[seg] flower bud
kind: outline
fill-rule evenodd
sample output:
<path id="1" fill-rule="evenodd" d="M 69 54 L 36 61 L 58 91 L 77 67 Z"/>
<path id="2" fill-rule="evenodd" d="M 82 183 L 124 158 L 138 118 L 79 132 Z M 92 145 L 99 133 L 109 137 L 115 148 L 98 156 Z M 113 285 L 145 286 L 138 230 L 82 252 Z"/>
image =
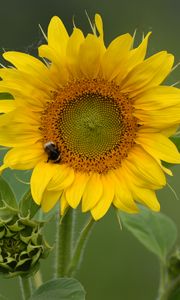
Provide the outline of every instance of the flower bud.
<path id="1" fill-rule="evenodd" d="M 0 273 L 5 275 L 7 277 L 13 277 L 18 275 L 22 276 L 28 275 L 28 276 L 37 271 L 39 267 L 39 260 L 46 257 L 50 250 L 50 248 L 45 241 L 41 232 L 41 226 L 42 226 L 39 222 L 30 220 L 27 218 L 23 218 L 17 214 L 9 217 L 5 220 L 0 219 Z"/>
<path id="2" fill-rule="evenodd" d="M 180 249 L 178 248 L 170 257 L 168 263 L 168 273 L 170 277 L 171 278 L 173 279 L 180 275 Z"/>

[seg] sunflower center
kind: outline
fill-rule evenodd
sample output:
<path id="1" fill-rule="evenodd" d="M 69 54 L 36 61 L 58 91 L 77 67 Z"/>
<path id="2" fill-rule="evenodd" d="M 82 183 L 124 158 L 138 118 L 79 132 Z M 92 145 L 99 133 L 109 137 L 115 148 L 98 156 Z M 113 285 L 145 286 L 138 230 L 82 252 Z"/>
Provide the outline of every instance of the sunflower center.
<path id="1" fill-rule="evenodd" d="M 103 153 L 110 150 L 118 144 L 119 138 L 121 134 L 122 128 L 120 111 L 118 111 L 117 106 L 111 98 L 107 98 L 99 94 L 92 93 L 90 94 L 85 93 L 78 97 L 66 105 L 60 116 L 59 129 L 64 140 L 69 149 L 77 154 L 81 153 L 79 154 L 92 158 L 102 154 Z"/>
<path id="2" fill-rule="evenodd" d="M 69 83 L 64 87 L 53 94 L 52 101 L 48 102 L 47 106 L 44 111 L 42 117 L 42 125 L 41 129 L 44 137 L 44 143 L 51 141 L 54 143 L 61 154 L 61 161 L 58 163 L 65 163 L 72 167 L 78 171 L 104 173 L 111 169 L 118 167 L 121 163 L 122 159 L 126 157 L 133 144 L 136 130 L 136 121 L 133 115 L 133 109 L 127 95 L 122 94 L 119 87 L 113 83 L 100 80 L 82 80 Z"/>

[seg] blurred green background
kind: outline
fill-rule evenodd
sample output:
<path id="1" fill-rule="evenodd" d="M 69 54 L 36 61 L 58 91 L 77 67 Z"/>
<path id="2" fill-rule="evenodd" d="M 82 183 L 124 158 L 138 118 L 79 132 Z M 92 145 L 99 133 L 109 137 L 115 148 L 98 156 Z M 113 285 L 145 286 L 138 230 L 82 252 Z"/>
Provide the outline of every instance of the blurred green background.
<path id="1" fill-rule="evenodd" d="M 72 29 L 72 19 L 74 15 L 76 25 L 79 26 L 87 33 L 90 29 L 85 13 L 86 9 L 91 19 L 97 11 L 102 14 L 104 25 L 106 43 L 118 35 L 127 32 L 133 33 L 137 28 L 139 38 L 145 33 L 152 29 L 153 35 L 150 40 L 149 51 L 151 54 L 161 50 L 167 50 L 176 55 L 176 63 L 180 58 L 180 49 L 179 36 L 180 20 L 179 16 L 180 6 L 179 0 L 153 0 L 149 1 L 141 0 L 133 1 L 127 0 L 128 1 L 113 0 L 109 1 L 95 0 L 68 0 L 64 1 L 60 0 L 30 0 L 8 0 L 4 1 L 0 0 L 0 51 L 9 50 L 13 50 L 24 51 L 28 53 L 36 55 L 37 46 L 42 43 L 43 39 L 38 24 L 40 23 L 45 32 L 50 19 L 53 15 L 57 15 L 61 17 L 70 33 Z M 120 231 L 114 212 L 110 211 L 101 221 L 97 222 L 89 241 L 83 262 L 77 276 L 84 286 L 87 292 L 87 300 L 154 300 L 156 296 L 158 286 L 159 266 L 156 258 L 139 244 L 126 230 Z M 173 219 L 176 223 L 180 233 L 180 201 L 176 200 L 172 192 L 168 187 L 159 192 L 159 198 L 161 203 L 162 211 Z M 6 280 L 0 279 L 0 293 L 5 295 L 10 300 L 20 299 L 20 295 L 18 291 L 18 279 Z M 43 278 L 48 281 L 53 271 L 53 252 L 47 261 L 42 261 Z M 174 173 L 174 178 L 168 178 L 168 182 L 180 196 L 180 168 L 177 167 L 173 169 Z M 4 174 L 17 191 L 19 197 L 27 187 L 17 181 L 16 177 L 7 172 Z M 55 240 L 53 222 L 51 228 L 47 230 L 47 236 L 52 244 Z M 179 70 L 177 70 L 170 76 L 169 83 L 175 82 L 179 80 Z M 18 176 L 23 177 L 20 173 Z"/>

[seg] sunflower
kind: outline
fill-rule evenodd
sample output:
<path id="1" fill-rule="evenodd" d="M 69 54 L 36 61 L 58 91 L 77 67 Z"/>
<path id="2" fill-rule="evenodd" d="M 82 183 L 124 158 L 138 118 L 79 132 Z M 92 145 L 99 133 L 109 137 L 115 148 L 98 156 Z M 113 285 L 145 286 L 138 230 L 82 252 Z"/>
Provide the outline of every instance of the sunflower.
<path id="1" fill-rule="evenodd" d="M 180 119 L 180 91 L 176 87 L 160 85 L 171 71 L 174 59 L 172 55 L 164 51 L 155 54 L 149 58 L 145 58 L 150 32 L 146 35 L 138 46 L 133 48 L 134 39 L 129 33 L 118 36 L 106 48 L 103 36 L 103 26 L 101 17 L 97 13 L 92 32 L 85 37 L 80 29 L 74 27 L 71 35 L 69 36 L 61 20 L 56 16 L 51 19 L 48 29 L 47 42 L 39 47 L 40 60 L 25 53 L 10 51 L 3 54 L 4 59 L 10 62 L 14 67 L 0 69 L 0 92 L 6 92 L 13 96 L 13 100 L 1 100 L 0 107 L 0 144 L 10 148 L 5 156 L 1 170 L 8 168 L 22 170 L 33 169 L 30 184 L 33 198 L 36 203 L 42 206 L 43 211 L 48 212 L 60 199 L 62 215 L 69 206 L 75 208 L 81 203 L 83 213 L 89 211 L 95 220 L 101 218 L 112 205 L 123 211 L 134 213 L 138 211 L 137 203 L 144 204 L 156 212 L 161 208 L 154 192 L 166 185 L 165 173 L 172 175 L 170 170 L 164 167 L 161 161 L 172 163 L 180 163 L 180 155 L 175 146 L 168 137 L 176 132 Z"/>

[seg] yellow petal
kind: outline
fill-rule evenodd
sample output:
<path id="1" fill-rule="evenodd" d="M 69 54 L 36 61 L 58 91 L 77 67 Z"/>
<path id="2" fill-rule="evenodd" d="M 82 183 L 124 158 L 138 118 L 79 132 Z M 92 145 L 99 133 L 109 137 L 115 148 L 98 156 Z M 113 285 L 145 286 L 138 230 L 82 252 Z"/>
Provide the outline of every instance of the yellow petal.
<path id="1" fill-rule="evenodd" d="M 174 61 L 174 59 L 173 55 L 169 54 L 165 51 L 162 51 L 150 57 L 140 64 L 135 67 L 127 76 L 123 81 L 121 86 L 121 90 L 124 92 L 131 92 L 131 96 L 134 96 L 140 92 L 144 90 L 149 88 L 154 87 L 162 83 L 162 82 L 167 76 L 170 72 Z"/>
<path id="2" fill-rule="evenodd" d="M 6 147 L 23 147 L 25 144 L 28 148 L 28 146 L 33 144 L 41 140 L 42 138 L 41 134 L 37 132 L 34 131 L 32 127 L 28 126 L 27 125 L 23 132 L 23 126 L 22 125 L 18 126 L 15 126 L 17 127 L 12 130 L 12 127 L 0 126 L 0 130 L 2 130 L 2 132 L 0 136 L 0 145 L 2 145 Z"/>
<path id="3" fill-rule="evenodd" d="M 50 211 L 56 204 L 60 197 L 62 193 L 62 191 L 58 191 L 52 192 L 45 190 L 43 194 L 42 200 L 41 203 L 42 210 L 46 213 Z"/>
<path id="4" fill-rule="evenodd" d="M 139 119 L 139 124 L 143 124 L 145 126 L 149 126 L 147 125 L 152 124 L 152 126 L 163 130 L 165 128 L 169 128 L 167 127 L 173 126 L 180 123 L 180 105 L 176 106 L 174 106 L 162 109 L 156 110 L 136 110 L 133 115 Z"/>
<path id="5" fill-rule="evenodd" d="M 147 90 L 142 93 L 138 95 L 133 99 L 134 103 L 133 106 L 137 109 L 148 110 L 152 110 L 156 109 L 156 110 L 169 107 L 180 104 L 180 90 L 177 88 L 169 86 L 159 86 Z"/>
<path id="6" fill-rule="evenodd" d="M 23 112 L 24 109 L 28 109 L 36 114 L 36 112 L 41 114 L 44 109 L 45 101 L 48 99 L 43 99 L 44 101 L 44 103 L 43 103 L 39 101 L 38 103 L 37 99 L 33 99 L 25 97 L 20 98 L 18 97 L 14 100 L 16 104 L 16 106 L 17 108 L 22 107 L 20 108 Z"/>
<path id="7" fill-rule="evenodd" d="M 81 45 L 84 41 L 84 36 L 81 30 L 75 27 L 72 34 L 69 39 L 68 41 L 67 48 L 67 53 L 66 51 L 67 58 L 66 56 L 68 68 L 71 74 L 78 76 L 81 75 L 78 73 L 80 73 L 78 60 L 79 50 Z"/>
<path id="8" fill-rule="evenodd" d="M 170 176 L 173 176 L 173 174 L 171 170 L 163 166 L 160 160 L 158 159 L 156 159 L 157 162 L 160 166 L 164 172 Z"/>
<path id="9" fill-rule="evenodd" d="M 132 68 L 134 67 L 143 61 L 146 55 L 148 41 L 151 34 L 151 32 L 148 32 L 147 34 L 140 44 L 137 48 L 131 50 L 129 60 L 129 64 L 133 65 L 132 66 Z"/>
<path id="10" fill-rule="evenodd" d="M 35 144 L 24 147 L 16 147 L 8 151 L 4 158 L 4 164 L 5 164 L 12 169 L 26 170 L 34 168 L 37 164 L 39 162 L 45 160 L 43 161 L 47 161 L 47 156 L 44 152 L 43 146 L 42 143 L 38 142 L 40 143 L 35 143 Z"/>
<path id="11" fill-rule="evenodd" d="M 85 40 L 81 45 L 79 51 L 79 57 L 78 59 L 82 73 L 88 78 L 93 78 L 97 77 L 100 67 L 101 58 L 103 54 L 102 45 L 102 41 L 100 40 L 95 36 L 89 33 Z"/>
<path id="12" fill-rule="evenodd" d="M 159 133 L 150 133 L 148 134 L 140 134 L 136 139 L 136 143 L 140 144 L 150 155 L 161 160 L 163 160 L 172 163 L 180 163 L 180 154 L 177 149 L 175 145 L 165 136 Z"/>
<path id="13" fill-rule="evenodd" d="M 112 179 L 111 181 L 111 177 L 108 174 L 103 176 L 102 175 L 101 179 L 103 187 L 103 192 L 96 206 L 92 209 L 91 208 L 91 213 L 94 219 L 97 220 L 104 216 L 108 210 L 113 200 L 114 196 L 114 184 Z"/>
<path id="14" fill-rule="evenodd" d="M 16 108 L 16 110 L 14 110 L 8 113 L 1 116 L 0 117 L 0 125 L 6 124 L 10 123 L 11 125 L 13 122 L 13 126 L 16 126 L 16 124 L 25 123 L 27 123 L 27 125 L 35 126 L 35 127 L 39 125 L 40 121 L 40 119 L 41 115 L 37 113 L 38 114 L 36 114 L 28 109 L 24 109 L 23 114 L 21 109 Z"/>
<path id="15" fill-rule="evenodd" d="M 38 116 L 25 109 L 23 111 L 23 115 L 21 110 L 16 109 L 14 111 L 4 114 L 0 116 L 0 145 L 11 147 L 18 146 L 31 145 L 35 143 L 39 140 L 43 138 L 39 130 L 39 123 Z"/>
<path id="16" fill-rule="evenodd" d="M 127 56 L 119 67 L 118 74 L 115 80 L 119 84 L 121 84 L 122 81 L 133 68 L 137 65 L 141 63 L 144 59 L 146 54 L 148 41 L 151 32 L 149 32 L 138 47 L 134 49 L 130 50 Z"/>
<path id="17" fill-rule="evenodd" d="M 0 113 L 5 113 L 13 111 L 16 107 L 15 101 L 13 100 L 0 100 Z"/>
<path id="18" fill-rule="evenodd" d="M 160 205 L 157 199 L 156 195 L 154 191 L 142 188 L 135 185 L 131 185 L 132 192 L 134 196 L 135 199 L 139 202 L 146 205 L 151 209 L 154 211 L 159 211 L 160 209 Z"/>
<path id="19" fill-rule="evenodd" d="M 157 162 L 142 148 L 138 146 L 134 146 L 132 151 L 130 153 L 126 160 L 126 164 L 129 169 L 130 169 L 132 173 L 135 173 L 137 177 L 142 178 L 146 181 L 153 185 L 151 186 L 158 187 L 160 188 L 166 184 L 166 179 L 164 174 Z"/>
<path id="20" fill-rule="evenodd" d="M 53 81 L 51 80 L 50 73 L 47 67 L 38 59 L 30 55 L 25 53 L 12 51 L 8 51 L 3 54 L 3 56 L 6 60 L 11 62 L 16 68 L 26 74 L 30 75 L 36 79 L 37 80 L 38 78 L 40 82 L 43 82 L 49 86 L 53 86 Z M 0 70 L 5 73 L 6 69 L 5 69 Z"/>
<path id="21" fill-rule="evenodd" d="M 10 62 L 18 69 L 25 72 L 34 72 L 34 74 L 38 74 L 38 72 L 45 73 L 47 72 L 47 68 L 46 67 L 41 61 L 34 57 L 28 54 L 20 52 L 13 51 L 9 51 L 4 53 L 3 54 L 4 59 Z"/>
<path id="22" fill-rule="evenodd" d="M 65 62 L 67 44 L 69 37 L 65 27 L 62 21 L 56 16 L 54 16 L 51 20 L 49 25 L 48 28 L 48 45 L 42 45 L 38 48 L 39 56 L 42 57 L 46 58 L 52 62 L 53 63 L 50 67 L 50 72 L 55 82 L 60 84 L 64 84 L 67 82 L 68 78 L 68 74 L 67 70 L 65 66 L 66 64 L 66 60 Z"/>
<path id="23" fill-rule="evenodd" d="M 103 39 L 103 22 L 101 16 L 99 14 L 95 14 L 95 24 L 99 33 L 101 39 Z"/>
<path id="24" fill-rule="evenodd" d="M 75 173 L 75 178 L 72 184 L 66 189 L 65 194 L 66 199 L 71 207 L 74 208 L 76 208 L 79 204 L 81 199 L 89 177 L 87 174 L 83 173 Z"/>
<path id="25" fill-rule="evenodd" d="M 39 56 L 47 59 L 53 63 L 49 66 L 50 73 L 57 85 L 62 85 L 67 83 L 69 77 L 67 68 L 66 67 L 66 62 L 65 58 L 62 59 L 60 55 L 51 47 L 47 45 L 41 45 L 38 49 Z"/>
<path id="26" fill-rule="evenodd" d="M 108 80 L 112 80 L 119 72 L 119 70 L 121 66 L 124 62 L 124 58 L 128 53 L 132 44 L 132 38 L 130 34 L 124 34 L 114 39 L 108 47 L 102 59 L 102 67 L 103 77 Z"/>
<path id="27" fill-rule="evenodd" d="M 74 179 L 74 173 L 73 169 L 68 167 L 65 165 L 57 165 L 56 171 L 53 176 L 51 180 L 48 185 L 48 190 L 50 191 L 54 191 L 63 190 L 72 184 L 72 183 Z"/>
<path id="28" fill-rule="evenodd" d="M 83 194 L 82 203 L 82 211 L 85 212 L 93 208 L 98 202 L 103 192 L 103 187 L 101 178 L 99 174 L 97 173 L 93 173 L 90 177 L 86 185 L 86 187 Z"/>
<path id="29" fill-rule="evenodd" d="M 67 43 L 69 37 L 65 27 L 62 21 L 56 16 L 54 16 L 51 20 L 49 25 L 48 28 L 48 45 L 54 49 L 58 54 L 60 57 L 64 57 L 65 55 Z"/>
<path id="30" fill-rule="evenodd" d="M 63 192 L 61 196 L 60 203 L 60 213 L 62 217 L 66 212 L 69 206 L 69 205 L 65 197 L 65 193 Z"/>
<path id="31" fill-rule="evenodd" d="M 57 52 L 56 51 L 55 52 L 53 48 L 48 45 L 41 45 L 38 49 L 38 53 L 40 57 L 46 58 L 52 62 L 56 63 L 58 65 L 60 62 L 60 57 L 59 57 Z"/>
<path id="32" fill-rule="evenodd" d="M 169 137 L 175 134 L 179 126 L 180 125 L 175 124 L 177 125 L 174 125 L 170 127 L 163 129 L 161 131 L 162 134 L 167 136 L 168 137 Z"/>
<path id="33" fill-rule="evenodd" d="M 116 207 L 123 210 L 123 211 L 132 212 L 137 212 L 138 210 L 138 209 L 133 199 L 131 191 L 128 187 L 128 180 L 124 180 L 124 170 L 122 169 L 118 169 L 113 172 L 112 173 L 113 178 L 115 185 L 115 198 L 113 202 Z"/>
<path id="34" fill-rule="evenodd" d="M 124 171 L 124 175 L 126 182 L 128 182 L 129 189 L 131 190 L 133 197 L 135 200 L 146 205 L 155 211 L 159 211 L 160 207 L 159 203 L 156 197 L 155 192 L 151 189 L 150 189 L 143 187 L 143 184 L 141 187 L 141 180 L 138 179 L 138 176 L 137 178 L 132 176 L 128 171 L 127 168 L 125 173 Z"/>
<path id="35" fill-rule="evenodd" d="M 138 207 L 135 209 L 130 208 L 125 205 L 124 204 L 122 201 L 122 199 L 117 196 L 119 195 L 115 195 L 114 197 L 113 204 L 114 206 L 120 210 L 121 210 L 128 213 L 137 213 L 138 211 Z"/>
<path id="36" fill-rule="evenodd" d="M 33 171 L 31 178 L 31 190 L 32 196 L 34 200 L 37 204 L 40 204 L 43 198 L 44 191 L 46 190 L 49 183 L 52 178 L 57 171 L 57 166 L 58 165 L 49 163 L 43 162 L 41 162 L 37 164 Z"/>
<path id="37" fill-rule="evenodd" d="M 144 126 L 139 129 L 139 133 L 142 134 L 157 133 L 161 133 L 166 136 L 168 137 L 174 135 L 176 132 L 178 128 L 178 125 L 174 125 L 169 127 L 163 128 L 155 128 L 147 126 Z"/>
<path id="38" fill-rule="evenodd" d="M 40 90 L 32 84 L 31 84 L 26 80 L 21 78 L 21 80 L 16 78 L 16 81 L 14 81 L 14 77 L 10 80 L 6 80 L 0 81 L 0 92 L 10 93 L 10 94 L 14 96 L 14 98 L 18 98 L 23 99 L 24 102 L 29 103 L 29 102 L 35 106 L 35 107 L 38 106 L 43 107 L 45 102 L 44 99 L 46 99 L 48 95 L 47 96 L 47 91 Z M 1 74 L 1 69 L 0 72 Z"/>
<path id="39" fill-rule="evenodd" d="M 124 172 L 123 171 L 123 176 L 126 183 L 128 183 L 128 187 L 131 192 L 131 183 L 134 185 L 147 189 L 157 190 L 158 189 L 162 188 L 162 185 L 157 184 L 153 183 L 149 180 L 148 181 L 145 177 L 144 178 L 142 173 L 140 177 L 140 173 L 137 172 L 137 169 L 133 169 L 131 164 L 126 160 L 125 159 L 122 163 L 122 167 L 121 167 Z"/>

